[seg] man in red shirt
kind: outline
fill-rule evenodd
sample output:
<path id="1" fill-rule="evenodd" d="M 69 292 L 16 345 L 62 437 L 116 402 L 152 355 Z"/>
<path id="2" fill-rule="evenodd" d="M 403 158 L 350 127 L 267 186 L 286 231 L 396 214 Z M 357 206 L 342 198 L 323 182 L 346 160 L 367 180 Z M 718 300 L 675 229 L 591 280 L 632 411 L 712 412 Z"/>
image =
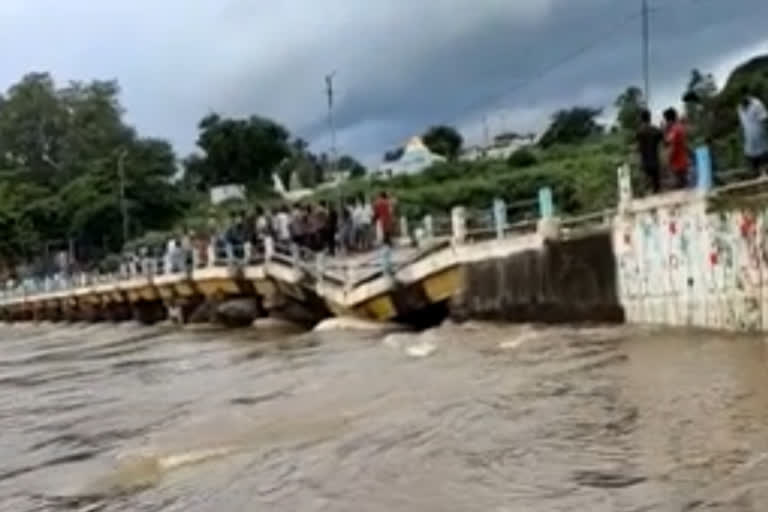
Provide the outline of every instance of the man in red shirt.
<path id="1" fill-rule="evenodd" d="M 385 245 L 391 246 L 391 242 L 393 227 L 393 214 L 391 202 L 386 192 L 382 191 L 379 196 L 375 201 L 373 205 L 374 218 L 374 222 L 380 224 L 382 232 L 382 238 Z"/>
<path id="2" fill-rule="evenodd" d="M 668 154 L 669 166 L 674 180 L 673 184 L 674 188 L 681 189 L 688 187 L 689 183 L 690 160 L 685 127 L 674 108 L 669 108 L 663 113 L 666 123 L 665 138 L 665 142 L 668 147 Z"/>

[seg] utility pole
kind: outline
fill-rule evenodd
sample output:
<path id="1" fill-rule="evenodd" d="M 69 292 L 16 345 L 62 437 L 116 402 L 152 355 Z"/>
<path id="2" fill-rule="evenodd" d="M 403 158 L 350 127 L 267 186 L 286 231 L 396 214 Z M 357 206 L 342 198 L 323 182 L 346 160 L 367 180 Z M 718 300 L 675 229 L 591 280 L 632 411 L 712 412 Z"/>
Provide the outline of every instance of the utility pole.
<path id="1" fill-rule="evenodd" d="M 490 139 L 488 121 L 487 115 L 484 114 L 482 118 L 483 128 L 483 134 L 485 147 L 488 148 L 490 145 Z"/>
<path id="2" fill-rule="evenodd" d="M 649 9 L 648 0 L 642 0 L 642 65 L 644 85 L 644 96 L 646 107 L 650 108 L 650 92 L 649 59 L 650 44 L 649 21 Z"/>
<path id="3" fill-rule="evenodd" d="M 341 215 L 342 202 L 341 191 L 341 184 L 337 167 L 338 161 L 335 124 L 334 115 L 334 95 L 333 80 L 336 74 L 336 70 L 325 76 L 326 89 L 328 108 L 328 123 L 331 136 L 331 158 L 330 169 L 333 176 L 337 182 L 338 200 L 338 215 Z"/>
<path id="4" fill-rule="evenodd" d="M 118 157 L 117 168 L 119 180 L 120 196 L 120 205 L 122 221 L 123 246 L 127 243 L 129 234 L 129 221 L 125 195 L 125 185 L 124 162 L 128 153 L 126 149 L 121 149 Z"/>

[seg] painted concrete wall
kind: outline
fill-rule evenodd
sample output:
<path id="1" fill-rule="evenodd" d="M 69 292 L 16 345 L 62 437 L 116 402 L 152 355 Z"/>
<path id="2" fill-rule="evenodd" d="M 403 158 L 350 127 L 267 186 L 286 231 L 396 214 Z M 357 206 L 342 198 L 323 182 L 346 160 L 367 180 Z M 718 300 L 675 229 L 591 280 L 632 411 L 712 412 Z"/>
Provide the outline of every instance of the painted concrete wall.
<path id="1" fill-rule="evenodd" d="M 570 239 L 548 241 L 538 248 L 527 249 L 505 257 L 490 258 L 466 263 L 463 268 L 463 287 L 451 305 L 453 313 L 460 318 L 472 317 L 521 322 L 545 322 L 550 323 L 592 321 L 601 322 L 621 322 L 625 318 L 617 296 L 616 263 L 613 252 L 610 232 L 601 232 Z"/>
<path id="2" fill-rule="evenodd" d="M 613 229 L 613 242 L 618 266 L 619 294 L 629 322 L 700 327 L 736 331 L 755 331 L 768 330 L 768 203 L 749 200 L 750 190 L 744 189 L 739 196 L 731 193 L 725 201 L 721 193 L 681 192 L 629 202 L 615 218 Z"/>

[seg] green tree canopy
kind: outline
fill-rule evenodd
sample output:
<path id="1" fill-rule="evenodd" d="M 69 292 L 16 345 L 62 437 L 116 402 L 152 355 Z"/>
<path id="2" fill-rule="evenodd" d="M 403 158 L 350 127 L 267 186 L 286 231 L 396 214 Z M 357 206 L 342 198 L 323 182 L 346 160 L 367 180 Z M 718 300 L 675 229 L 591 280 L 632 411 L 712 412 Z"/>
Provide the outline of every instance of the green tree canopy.
<path id="1" fill-rule="evenodd" d="M 18 260 L 33 258 L 51 244 L 67 245 L 71 239 L 82 259 L 88 260 L 119 249 L 122 243 L 122 219 L 119 196 L 118 156 L 124 154 L 124 179 L 131 235 L 139 235 L 144 229 L 165 228 L 172 225 L 184 208 L 185 202 L 171 182 L 176 170 L 174 153 L 166 141 L 140 138 L 122 119 L 123 111 L 118 99 L 119 87 L 116 81 L 72 82 L 59 88 L 48 73 L 31 73 L 10 87 L 0 102 L 0 237 L 3 241 L 0 254 L 7 266 Z"/>
<path id="2" fill-rule="evenodd" d="M 303 153 L 303 148 L 297 148 L 295 140 L 292 148 L 288 130 L 271 119 L 255 116 L 244 119 L 223 118 L 217 114 L 210 114 L 202 119 L 198 124 L 199 133 L 197 144 L 202 151 L 202 155 L 189 157 L 185 160 L 187 180 L 203 189 L 218 185 L 234 183 L 244 184 L 251 190 L 271 187 L 273 173 L 284 160 L 296 154 L 295 152 Z"/>
<path id="3" fill-rule="evenodd" d="M 353 157 L 349 155 L 344 155 L 339 158 L 338 165 L 339 169 L 343 171 L 348 172 L 351 178 L 358 178 L 364 176 L 366 173 L 366 168 L 357 160 Z"/>
<path id="4" fill-rule="evenodd" d="M 602 127 L 597 123 L 596 118 L 601 114 L 602 110 L 588 107 L 577 106 L 570 109 L 562 110 L 555 113 L 552 117 L 551 124 L 542 136 L 539 143 L 544 148 L 557 144 L 569 144 L 579 142 L 589 137 L 602 132 Z"/>
<path id="5" fill-rule="evenodd" d="M 429 128 L 422 136 L 423 142 L 432 152 L 443 156 L 452 161 L 457 159 L 461 150 L 463 143 L 463 137 L 454 127 L 443 125 L 438 125 Z"/>
<path id="6" fill-rule="evenodd" d="M 617 109 L 617 123 L 623 131 L 633 133 L 637 128 L 640 121 L 640 113 L 646 108 L 645 99 L 641 90 L 635 86 L 630 86 L 617 98 L 614 104 Z"/>

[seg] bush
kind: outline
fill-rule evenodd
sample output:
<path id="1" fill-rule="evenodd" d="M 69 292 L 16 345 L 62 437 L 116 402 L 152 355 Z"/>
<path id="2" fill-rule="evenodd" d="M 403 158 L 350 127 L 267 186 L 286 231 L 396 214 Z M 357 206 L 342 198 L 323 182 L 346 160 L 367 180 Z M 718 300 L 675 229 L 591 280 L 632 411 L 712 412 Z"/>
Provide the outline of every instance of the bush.
<path id="1" fill-rule="evenodd" d="M 507 162 L 510 167 L 515 168 L 525 168 L 538 164 L 538 157 L 528 148 L 520 148 L 510 155 Z"/>

